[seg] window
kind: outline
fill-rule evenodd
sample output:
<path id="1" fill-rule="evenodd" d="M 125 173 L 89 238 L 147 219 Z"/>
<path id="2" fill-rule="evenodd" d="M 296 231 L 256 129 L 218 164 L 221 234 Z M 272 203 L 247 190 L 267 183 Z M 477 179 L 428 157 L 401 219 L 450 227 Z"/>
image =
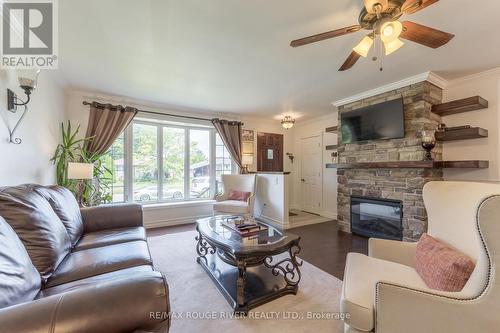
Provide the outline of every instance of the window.
<path id="1" fill-rule="evenodd" d="M 125 191 L 124 180 L 125 176 L 124 171 L 124 134 L 122 133 L 117 139 L 111 147 L 108 152 L 103 158 L 103 164 L 110 173 L 111 174 L 106 175 L 106 178 L 109 182 L 109 189 L 113 204 L 114 203 L 119 203 L 125 201 Z"/>
<path id="2" fill-rule="evenodd" d="M 210 166 L 210 132 L 207 130 L 196 130 L 190 129 L 190 151 L 189 155 L 190 165 L 190 198 L 210 198 Z"/>
<path id="3" fill-rule="evenodd" d="M 159 198 L 158 193 L 159 188 L 158 177 L 158 139 L 157 126 L 138 123 L 133 123 L 133 201 L 144 202 L 158 201 Z"/>
<path id="4" fill-rule="evenodd" d="M 164 127 L 163 132 L 163 195 L 163 200 L 177 200 L 185 198 L 185 162 L 184 160 L 186 151 L 185 146 L 185 129 L 180 128 Z"/>
<path id="5" fill-rule="evenodd" d="M 214 128 L 206 126 L 160 122 L 156 120 L 145 120 L 134 120 L 131 124 L 112 146 L 105 158 L 108 167 L 112 172 L 110 190 L 114 202 L 135 202 L 147 204 L 152 203 L 210 199 L 221 188 L 220 183 L 221 175 L 233 173 L 236 169 L 232 160 L 222 141 Z"/>
<path id="6" fill-rule="evenodd" d="M 215 145 L 216 149 L 216 166 L 215 164 L 216 172 L 216 190 L 218 194 L 222 189 L 221 175 L 226 174 L 231 174 L 235 172 L 235 167 L 230 155 L 221 138 L 217 132 L 216 135 L 216 141 Z"/>

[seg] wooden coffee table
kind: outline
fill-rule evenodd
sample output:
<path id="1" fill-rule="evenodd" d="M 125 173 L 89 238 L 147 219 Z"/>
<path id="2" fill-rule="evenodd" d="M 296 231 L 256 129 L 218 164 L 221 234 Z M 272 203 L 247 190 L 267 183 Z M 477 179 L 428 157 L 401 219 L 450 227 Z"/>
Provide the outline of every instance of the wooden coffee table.
<path id="1" fill-rule="evenodd" d="M 197 220 L 197 261 L 205 270 L 233 308 L 235 312 L 246 314 L 251 309 L 285 295 L 297 293 L 301 275 L 299 267 L 303 264 L 296 257 L 301 249 L 299 245 L 300 237 L 280 230 L 270 225 L 259 222 L 260 225 L 265 225 L 268 229 L 249 237 L 242 237 L 236 232 L 222 225 L 225 215 Z"/>

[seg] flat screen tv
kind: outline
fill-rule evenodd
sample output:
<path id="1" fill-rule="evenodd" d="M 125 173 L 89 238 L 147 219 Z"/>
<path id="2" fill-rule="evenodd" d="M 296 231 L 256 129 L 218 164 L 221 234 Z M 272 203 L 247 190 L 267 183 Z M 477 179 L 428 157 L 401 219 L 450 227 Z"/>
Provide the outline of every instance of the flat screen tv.
<path id="1" fill-rule="evenodd" d="M 403 98 L 398 99 L 366 107 L 347 112 L 341 113 L 341 125 L 342 141 L 344 144 L 370 140 L 377 140 L 403 138 L 405 136 L 404 119 L 404 113 Z"/>

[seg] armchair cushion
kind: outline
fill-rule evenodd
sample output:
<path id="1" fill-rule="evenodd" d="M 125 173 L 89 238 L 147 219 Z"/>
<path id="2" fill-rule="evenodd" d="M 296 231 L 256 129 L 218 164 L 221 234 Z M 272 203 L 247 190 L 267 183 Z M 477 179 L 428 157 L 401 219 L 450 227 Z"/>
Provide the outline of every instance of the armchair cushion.
<path id="1" fill-rule="evenodd" d="M 341 300 L 341 312 L 350 313 L 350 318 L 346 319 L 346 323 L 353 328 L 363 331 L 369 332 L 373 330 L 375 325 L 375 300 L 376 286 L 378 282 L 383 281 L 402 284 L 415 288 L 429 290 L 425 283 L 414 269 L 408 266 L 374 258 L 369 257 L 358 253 L 349 253 L 347 257 L 344 278 Z"/>
<path id="2" fill-rule="evenodd" d="M 247 202 L 248 198 L 250 197 L 252 193 L 250 192 L 241 191 L 235 190 L 231 190 L 229 191 L 228 200 L 232 200 L 241 201 Z"/>
<path id="3" fill-rule="evenodd" d="M 224 201 L 216 202 L 213 207 L 214 211 L 218 211 L 227 213 L 232 214 L 245 214 L 249 212 L 249 207 L 247 202 L 245 202 L 237 200 L 228 200 Z"/>
<path id="4" fill-rule="evenodd" d="M 469 279 L 475 267 L 474 262 L 467 256 L 449 247 L 427 234 L 423 234 L 417 245 L 416 258 L 416 269 L 429 288 L 435 289 L 440 291 L 455 292 L 461 291 Z"/>

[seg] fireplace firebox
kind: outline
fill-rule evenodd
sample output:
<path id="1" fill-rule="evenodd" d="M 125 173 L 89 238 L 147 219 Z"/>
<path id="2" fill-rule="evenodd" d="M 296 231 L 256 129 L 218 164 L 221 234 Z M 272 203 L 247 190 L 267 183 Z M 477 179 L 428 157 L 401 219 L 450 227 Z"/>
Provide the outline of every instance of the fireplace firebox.
<path id="1" fill-rule="evenodd" d="M 403 205 L 401 201 L 369 198 L 361 197 L 351 197 L 351 229 L 352 233 L 367 237 L 379 238 L 393 240 L 403 240 L 403 235 L 402 221 L 403 215 Z"/>

